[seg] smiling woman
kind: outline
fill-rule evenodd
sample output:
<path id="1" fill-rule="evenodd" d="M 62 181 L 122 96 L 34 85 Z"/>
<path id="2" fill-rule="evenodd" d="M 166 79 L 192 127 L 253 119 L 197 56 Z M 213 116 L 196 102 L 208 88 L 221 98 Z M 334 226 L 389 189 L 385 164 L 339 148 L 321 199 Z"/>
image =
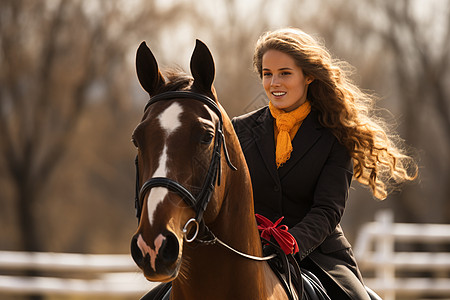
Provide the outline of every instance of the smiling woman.
<path id="1" fill-rule="evenodd" d="M 333 60 L 327 50 L 309 35 L 299 29 L 287 28 L 264 33 L 257 42 L 254 54 L 254 67 L 260 76 L 267 96 L 270 101 L 268 106 L 233 119 L 233 124 L 241 144 L 250 171 L 256 213 L 263 215 L 274 222 L 283 216 L 282 226 L 286 224 L 300 247 L 296 257 L 300 266 L 313 272 L 321 281 L 333 299 L 370 299 L 366 291 L 350 245 L 343 233 L 340 223 L 345 208 L 352 177 L 371 188 L 375 197 L 382 199 L 386 197 L 386 183 L 393 180 L 398 182 L 415 179 L 416 166 L 389 137 L 382 124 L 368 115 L 372 98 L 350 82 L 340 64 Z M 409 162 L 414 168 L 410 175 L 407 169 Z"/>

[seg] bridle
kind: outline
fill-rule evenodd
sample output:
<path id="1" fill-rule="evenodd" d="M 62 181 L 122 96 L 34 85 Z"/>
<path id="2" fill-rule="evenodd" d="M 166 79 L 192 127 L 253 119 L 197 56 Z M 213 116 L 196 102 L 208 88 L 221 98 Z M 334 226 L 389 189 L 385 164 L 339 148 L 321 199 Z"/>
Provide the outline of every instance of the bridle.
<path id="1" fill-rule="evenodd" d="M 169 91 L 154 96 L 149 100 L 145 107 L 144 112 L 150 105 L 163 100 L 183 98 L 199 101 L 208 106 L 218 117 L 218 121 L 216 125 L 214 144 L 211 161 L 203 184 L 200 192 L 195 196 L 181 184 L 176 181 L 166 177 L 154 177 L 148 180 L 140 187 L 138 159 L 137 155 L 135 160 L 136 168 L 136 187 L 135 200 L 136 216 L 140 221 L 140 216 L 142 212 L 142 205 L 145 196 L 149 190 L 155 187 L 163 187 L 168 189 L 172 192 L 177 193 L 190 207 L 194 209 L 196 216 L 194 220 L 199 224 L 202 220 L 204 212 L 211 198 L 217 180 L 217 185 L 220 186 L 221 176 L 221 150 L 223 147 L 226 160 L 229 167 L 233 170 L 238 170 L 230 161 L 223 132 L 223 120 L 221 112 L 216 102 L 206 95 L 188 91 Z"/>
<path id="2" fill-rule="evenodd" d="M 221 111 L 215 101 L 205 95 L 189 91 L 169 91 L 154 96 L 149 100 L 144 109 L 145 112 L 149 106 L 155 103 L 163 100 L 184 98 L 199 101 L 208 106 L 218 117 L 218 121 L 216 125 L 214 144 L 211 161 L 201 190 L 196 197 L 181 184 L 176 181 L 166 177 L 154 177 L 148 180 L 140 187 L 138 155 L 135 160 L 136 170 L 136 178 L 135 201 L 136 215 L 139 223 L 142 210 L 142 205 L 145 196 L 153 187 L 164 187 L 177 194 L 196 212 L 196 217 L 189 220 L 184 226 L 185 240 L 190 243 L 196 240 L 200 243 L 207 244 L 219 244 L 241 256 L 254 260 L 261 261 L 269 260 L 275 257 L 275 253 L 265 257 L 259 257 L 243 253 L 229 246 L 214 235 L 203 222 L 203 215 L 212 196 L 216 183 L 220 187 L 221 175 L 221 151 L 223 147 L 227 165 L 236 172 L 237 168 L 231 163 L 228 153 L 223 132 L 223 120 Z M 199 239 L 197 235 L 199 231 L 199 224 L 203 224 L 204 229 L 210 239 L 206 240 Z M 188 226 L 193 223 L 196 227 L 195 232 L 191 237 L 187 237 Z"/>

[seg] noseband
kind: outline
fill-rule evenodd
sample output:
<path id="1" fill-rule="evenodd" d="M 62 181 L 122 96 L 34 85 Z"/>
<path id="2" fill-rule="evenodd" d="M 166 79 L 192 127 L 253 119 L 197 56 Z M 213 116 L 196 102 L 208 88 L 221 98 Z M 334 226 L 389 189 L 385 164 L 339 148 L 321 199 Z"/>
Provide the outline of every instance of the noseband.
<path id="1" fill-rule="evenodd" d="M 211 161 L 201 191 L 195 196 L 181 184 L 173 180 L 166 177 L 154 177 L 148 180 L 140 187 L 138 159 L 137 155 L 135 160 L 136 168 L 136 184 L 135 201 L 136 215 L 139 222 L 142 211 L 142 207 L 145 195 L 154 187 L 163 187 L 179 195 L 196 213 L 195 219 L 199 224 L 202 220 L 203 214 L 211 198 L 217 180 L 217 185 L 220 186 L 221 174 L 221 151 L 223 147 L 226 160 L 229 167 L 233 170 L 238 170 L 232 164 L 229 157 L 222 128 L 223 128 L 223 121 L 221 112 L 216 102 L 209 97 L 204 95 L 188 91 L 169 91 L 153 96 L 146 105 L 144 111 L 151 105 L 155 103 L 163 100 L 184 98 L 199 101 L 206 105 L 217 115 L 219 120 L 216 126 L 214 145 Z"/>

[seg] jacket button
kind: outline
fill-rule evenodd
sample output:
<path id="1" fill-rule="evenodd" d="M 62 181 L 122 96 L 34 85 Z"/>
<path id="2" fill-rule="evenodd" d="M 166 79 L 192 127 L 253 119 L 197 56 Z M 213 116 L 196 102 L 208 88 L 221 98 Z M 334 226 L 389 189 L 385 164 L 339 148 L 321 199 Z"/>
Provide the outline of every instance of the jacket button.
<path id="1" fill-rule="evenodd" d="M 280 191 L 280 189 L 278 185 L 275 185 L 274 188 L 275 193 L 276 192 Z"/>

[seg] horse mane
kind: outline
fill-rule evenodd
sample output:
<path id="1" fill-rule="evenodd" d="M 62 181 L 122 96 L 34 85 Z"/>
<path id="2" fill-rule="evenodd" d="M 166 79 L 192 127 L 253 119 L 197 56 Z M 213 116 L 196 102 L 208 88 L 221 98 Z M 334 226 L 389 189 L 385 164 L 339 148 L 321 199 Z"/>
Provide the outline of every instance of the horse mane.
<path id="1" fill-rule="evenodd" d="M 157 93 L 161 93 L 171 91 L 175 91 L 188 90 L 191 86 L 193 82 L 193 77 L 189 75 L 184 71 L 180 68 L 168 68 L 163 71 L 164 81 L 165 79 L 165 84 L 158 89 Z"/>

